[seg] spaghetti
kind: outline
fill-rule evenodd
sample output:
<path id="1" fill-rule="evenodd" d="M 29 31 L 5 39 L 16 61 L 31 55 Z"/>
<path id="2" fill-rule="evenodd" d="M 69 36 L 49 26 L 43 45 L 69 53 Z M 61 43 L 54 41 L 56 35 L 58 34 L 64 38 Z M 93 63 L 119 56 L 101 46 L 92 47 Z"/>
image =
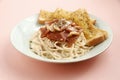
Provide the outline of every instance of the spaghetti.
<path id="1" fill-rule="evenodd" d="M 93 47 L 89 47 L 85 45 L 86 43 L 86 39 L 83 32 L 82 33 L 82 29 L 74 23 L 73 22 L 62 19 L 58 20 L 54 20 L 51 22 L 52 21 L 46 22 L 45 26 L 42 26 L 39 31 L 38 31 L 35 33 L 34 34 L 30 41 L 30 48 L 33 52 L 42 57 L 55 60 L 72 59 L 77 58 L 83 55 L 91 49 Z"/>

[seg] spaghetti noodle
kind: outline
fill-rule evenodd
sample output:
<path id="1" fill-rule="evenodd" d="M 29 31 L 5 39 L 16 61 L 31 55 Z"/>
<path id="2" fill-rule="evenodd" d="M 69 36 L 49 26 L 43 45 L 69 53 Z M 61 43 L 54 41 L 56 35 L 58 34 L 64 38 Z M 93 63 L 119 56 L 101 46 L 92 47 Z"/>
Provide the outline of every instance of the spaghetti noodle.
<path id="1" fill-rule="evenodd" d="M 33 52 L 42 57 L 55 60 L 72 59 L 76 58 L 83 55 L 91 49 L 93 47 L 89 47 L 85 45 L 86 43 L 86 39 L 83 32 L 82 32 L 80 28 L 78 30 L 78 26 L 76 26 L 76 24 L 70 21 L 65 20 L 61 19 L 62 20 L 54 20 L 51 22 L 47 22 L 47 24 L 46 25 L 41 27 L 40 30 L 35 33 L 34 34 L 30 41 L 30 48 Z M 56 36 L 55 34 L 58 34 L 59 32 L 60 34 Z M 68 30 L 69 32 L 69 33 L 67 32 Z M 46 28 L 46 32 L 45 30 Z"/>

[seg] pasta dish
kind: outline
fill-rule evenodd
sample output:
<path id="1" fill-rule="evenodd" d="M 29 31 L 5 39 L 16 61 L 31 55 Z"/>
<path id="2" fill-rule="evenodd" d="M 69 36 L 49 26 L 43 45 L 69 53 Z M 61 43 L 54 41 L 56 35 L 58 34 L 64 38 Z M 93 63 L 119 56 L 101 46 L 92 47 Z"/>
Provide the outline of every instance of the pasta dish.
<path id="1" fill-rule="evenodd" d="M 93 45 L 89 45 L 89 43 L 92 43 L 90 42 L 94 40 L 90 40 L 93 39 L 88 37 L 85 35 L 89 35 L 85 32 L 86 28 L 84 28 L 84 26 L 77 24 L 73 19 L 69 19 L 62 17 L 63 18 L 59 17 L 61 18 L 54 18 L 50 20 L 45 20 L 44 23 L 37 32 L 35 32 L 30 40 L 30 47 L 31 51 L 40 56 L 45 58 L 55 60 L 72 59 L 77 58 L 83 55 L 84 55 L 93 48 L 94 48 L 94 46 L 98 44 L 99 43 L 100 43 L 99 41 L 97 42 L 94 41 L 97 44 Z M 91 25 L 93 25 L 93 28 L 97 31 L 99 29 L 95 28 L 94 28 L 94 24 L 93 24 L 92 20 L 89 20 Z M 92 35 L 93 38 L 93 32 L 91 32 L 90 35 Z M 44 17 L 45 19 L 47 18 L 45 17 Z"/>

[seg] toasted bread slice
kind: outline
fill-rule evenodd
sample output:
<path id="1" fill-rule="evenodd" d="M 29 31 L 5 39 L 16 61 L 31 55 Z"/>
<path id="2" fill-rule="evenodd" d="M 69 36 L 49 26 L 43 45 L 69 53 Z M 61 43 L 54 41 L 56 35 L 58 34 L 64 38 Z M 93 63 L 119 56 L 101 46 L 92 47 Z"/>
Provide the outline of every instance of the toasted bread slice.
<path id="1" fill-rule="evenodd" d="M 95 20 L 90 18 L 86 10 L 81 9 L 77 9 L 79 10 L 73 12 L 72 14 L 71 12 L 71 19 L 85 30 L 83 30 L 85 36 L 87 40 L 87 41 L 86 45 L 90 46 L 94 46 L 100 43 L 106 39 L 107 37 L 107 32 L 96 27 L 95 24 L 96 21 Z"/>
<path id="2" fill-rule="evenodd" d="M 87 39 L 87 41 L 86 45 L 89 46 L 94 46 L 102 42 L 107 39 L 107 32 L 103 30 L 98 29 L 95 33 L 95 35 L 89 39 Z"/>
<path id="3" fill-rule="evenodd" d="M 85 36 L 87 40 L 87 41 L 86 45 L 91 46 L 93 46 L 98 44 L 104 41 L 107 37 L 107 32 L 96 27 L 95 24 L 96 21 L 90 18 L 89 15 L 86 10 L 82 9 L 79 9 L 73 12 L 69 12 L 62 9 L 56 9 L 55 12 L 50 12 L 43 10 L 40 11 L 40 15 L 39 16 L 38 21 L 40 24 L 44 24 L 46 20 L 47 21 L 54 19 L 59 19 L 64 18 L 68 20 L 72 20 L 74 22 L 82 28 L 83 28 L 83 31 Z"/>
<path id="4" fill-rule="evenodd" d="M 38 21 L 40 24 L 44 24 L 46 20 L 47 21 L 54 19 L 53 18 L 53 14 L 54 13 L 43 10 L 40 10 L 40 15 L 39 13 Z"/>
<path id="5" fill-rule="evenodd" d="M 64 18 L 68 20 L 70 20 L 71 12 L 66 11 L 62 9 L 58 8 L 58 10 L 57 8 L 53 14 L 53 18 L 60 19 Z"/>
<path id="6" fill-rule="evenodd" d="M 53 19 L 60 19 L 64 18 L 68 20 L 70 20 L 70 14 L 71 12 L 66 11 L 62 9 L 59 9 L 59 8 L 54 11 L 56 12 L 49 12 L 44 10 L 40 10 L 40 12 L 39 16 L 38 21 L 40 24 L 44 24 L 46 22 L 44 21 L 49 21 Z"/>

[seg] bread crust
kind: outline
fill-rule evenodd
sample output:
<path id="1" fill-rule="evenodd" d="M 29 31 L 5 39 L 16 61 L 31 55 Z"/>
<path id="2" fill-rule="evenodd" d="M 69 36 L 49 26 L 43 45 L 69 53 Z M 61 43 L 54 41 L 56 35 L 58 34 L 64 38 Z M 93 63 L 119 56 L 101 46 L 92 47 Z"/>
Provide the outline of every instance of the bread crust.
<path id="1" fill-rule="evenodd" d="M 97 29 L 96 35 L 90 39 L 88 41 L 87 39 L 87 44 L 85 44 L 89 46 L 93 46 L 97 45 L 102 42 L 108 38 L 108 35 L 106 31 L 99 29 Z"/>

